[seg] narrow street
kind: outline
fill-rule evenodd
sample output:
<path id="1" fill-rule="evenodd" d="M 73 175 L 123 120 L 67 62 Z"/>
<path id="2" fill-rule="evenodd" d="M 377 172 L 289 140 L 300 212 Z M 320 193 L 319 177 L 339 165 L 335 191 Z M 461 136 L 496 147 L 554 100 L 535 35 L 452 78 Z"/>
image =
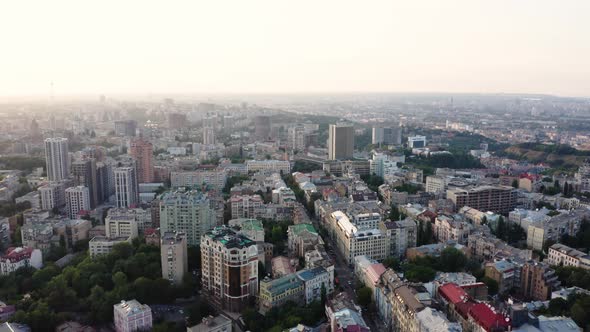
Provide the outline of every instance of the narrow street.
<path id="1" fill-rule="evenodd" d="M 339 254 L 335 242 L 328 236 L 322 238 L 327 245 L 327 251 L 329 255 L 334 263 L 335 276 L 339 281 L 339 286 L 343 288 L 350 298 L 356 302 L 356 294 L 355 283 L 354 268 L 350 268 L 343 257 Z M 377 323 L 373 316 L 375 316 L 368 313 L 368 308 L 362 308 L 363 314 L 363 318 L 372 331 L 383 331 L 383 324 Z M 321 228 L 319 222 L 314 218 L 312 218 L 314 225 L 317 229 Z M 335 291 L 339 291 L 338 287 Z"/>

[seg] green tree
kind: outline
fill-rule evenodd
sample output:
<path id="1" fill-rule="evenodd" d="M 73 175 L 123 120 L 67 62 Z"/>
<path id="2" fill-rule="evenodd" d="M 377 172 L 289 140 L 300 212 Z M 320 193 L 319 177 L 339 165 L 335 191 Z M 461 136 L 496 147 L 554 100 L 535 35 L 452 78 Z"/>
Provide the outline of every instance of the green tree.
<path id="1" fill-rule="evenodd" d="M 519 183 L 517 179 L 514 179 L 512 182 L 512 187 L 515 188 L 519 188 Z"/>
<path id="2" fill-rule="evenodd" d="M 400 268 L 400 264 L 399 260 L 394 257 L 389 257 L 385 259 L 384 259 L 382 263 L 386 268 L 390 268 L 394 270 L 399 270 Z"/>
<path id="3" fill-rule="evenodd" d="M 405 275 L 407 279 L 413 282 L 428 282 L 433 280 L 436 274 L 436 270 L 430 267 L 417 265 L 409 264 L 410 266 L 406 270 Z"/>
<path id="4" fill-rule="evenodd" d="M 562 298 L 553 298 L 549 303 L 548 309 L 552 316 L 559 316 L 567 312 L 568 310 L 568 301 Z"/>
<path id="5" fill-rule="evenodd" d="M 482 281 L 488 288 L 488 292 L 490 295 L 494 295 L 498 293 L 499 287 L 498 282 L 495 280 L 488 277 L 484 277 L 483 276 Z"/>
<path id="6" fill-rule="evenodd" d="M 372 292 L 370 288 L 365 286 L 361 287 L 358 291 L 357 289 L 356 295 L 357 293 L 357 301 L 361 306 L 365 308 L 369 306 L 372 300 Z"/>
<path id="7" fill-rule="evenodd" d="M 463 271 L 467 262 L 467 259 L 464 253 L 457 249 L 453 247 L 447 247 L 441 252 L 440 261 L 440 265 L 442 270 L 446 272 L 456 272 Z"/>

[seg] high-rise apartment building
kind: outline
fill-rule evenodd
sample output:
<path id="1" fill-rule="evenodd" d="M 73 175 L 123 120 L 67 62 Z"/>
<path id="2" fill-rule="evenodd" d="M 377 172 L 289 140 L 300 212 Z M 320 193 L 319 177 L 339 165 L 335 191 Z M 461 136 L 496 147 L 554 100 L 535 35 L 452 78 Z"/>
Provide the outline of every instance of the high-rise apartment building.
<path id="1" fill-rule="evenodd" d="M 137 175 L 138 183 L 150 183 L 154 182 L 153 152 L 153 147 L 151 143 L 141 137 L 136 139 L 131 140 L 130 144 L 129 155 L 135 159 L 136 163 Z"/>
<path id="2" fill-rule="evenodd" d="M 66 184 L 63 182 L 52 182 L 39 188 L 38 190 L 41 202 L 41 210 L 51 210 L 57 207 L 61 207 L 66 204 L 65 195 L 65 188 Z"/>
<path id="3" fill-rule="evenodd" d="M 450 199 L 454 203 L 457 210 L 458 210 L 465 206 L 468 206 L 480 211 L 490 211 L 492 212 L 506 215 L 516 207 L 517 199 L 517 191 L 513 187 L 505 186 L 480 186 L 467 189 L 455 188 L 447 189 L 447 199 Z"/>
<path id="4" fill-rule="evenodd" d="M 178 232 L 167 232 L 162 235 L 160 248 L 161 254 L 162 278 L 168 280 L 172 283 L 177 285 L 182 283 L 184 275 L 188 273 L 188 264 L 187 247 L 186 234 Z"/>
<path id="5" fill-rule="evenodd" d="M 288 129 L 288 143 L 289 147 L 293 150 L 304 151 L 306 147 L 306 131 L 304 125 L 300 124 L 295 125 L 295 126 Z"/>
<path id="6" fill-rule="evenodd" d="M 46 160 L 47 176 L 49 181 L 59 181 L 68 178 L 69 174 L 69 157 L 68 138 L 49 138 L 45 140 L 45 154 Z"/>
<path id="7" fill-rule="evenodd" d="M 82 186 L 77 186 L 65 189 L 66 199 L 66 207 L 69 219 L 76 219 L 80 211 L 88 211 L 91 209 L 90 204 L 90 199 L 89 188 Z"/>
<path id="8" fill-rule="evenodd" d="M 402 132 L 402 126 L 396 127 L 385 127 L 387 128 L 379 127 L 372 127 L 372 144 L 393 144 L 397 145 L 401 144 Z"/>
<path id="9" fill-rule="evenodd" d="M 239 312 L 244 308 L 249 305 L 250 299 L 258 295 L 258 250 L 255 242 L 225 226 L 217 227 L 203 235 L 200 242 L 202 269 L 202 290 L 213 302 L 227 310 L 234 312 Z"/>
<path id="10" fill-rule="evenodd" d="M 116 207 L 131 207 L 139 203 L 139 192 L 136 171 L 135 167 L 118 167 L 113 170 L 114 176 L 115 189 Z"/>
<path id="11" fill-rule="evenodd" d="M 188 124 L 186 114 L 178 113 L 169 113 L 167 117 L 168 128 L 171 129 L 179 129 L 184 127 Z"/>
<path id="12" fill-rule="evenodd" d="M 132 120 L 124 120 L 122 121 L 115 121 L 114 126 L 115 134 L 118 136 L 135 136 L 136 134 L 136 129 L 137 125 L 136 121 Z"/>
<path id="13" fill-rule="evenodd" d="M 270 137 L 271 133 L 271 120 L 270 116 L 262 115 L 260 115 L 255 117 L 254 121 L 255 127 L 255 136 L 260 139 L 267 139 Z"/>
<path id="14" fill-rule="evenodd" d="M 75 185 L 80 186 L 84 186 L 88 188 L 90 196 L 90 204 L 91 208 L 95 208 L 103 200 L 99 199 L 98 190 L 98 181 L 96 165 L 96 161 L 90 158 L 88 159 L 75 161 L 72 163 L 71 170 L 74 180 Z"/>
<path id="15" fill-rule="evenodd" d="M 197 191 L 185 191 L 179 190 L 179 191 L 164 193 L 160 199 L 159 211 L 160 219 L 160 226 L 162 234 L 166 232 L 181 232 L 186 234 L 187 242 L 188 245 L 199 245 L 202 235 L 211 229 L 216 226 L 217 211 L 213 209 L 209 198 L 205 195 Z"/>
<path id="16" fill-rule="evenodd" d="M 203 130 L 203 144 L 206 145 L 212 145 L 216 144 L 215 129 L 212 127 L 204 127 Z"/>
<path id="17" fill-rule="evenodd" d="M 354 128 L 352 124 L 341 123 L 339 124 L 333 124 L 329 126 L 328 141 L 328 160 L 344 160 L 353 158 L 354 146 Z"/>

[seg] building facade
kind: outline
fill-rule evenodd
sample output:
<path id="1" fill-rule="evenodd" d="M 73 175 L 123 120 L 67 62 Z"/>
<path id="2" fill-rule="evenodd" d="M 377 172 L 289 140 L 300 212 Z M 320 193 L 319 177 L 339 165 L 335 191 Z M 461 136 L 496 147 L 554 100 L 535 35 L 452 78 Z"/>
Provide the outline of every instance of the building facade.
<path id="1" fill-rule="evenodd" d="M 328 160 L 344 160 L 353 158 L 354 146 L 354 128 L 352 124 L 343 124 L 332 124 L 329 126 L 328 141 Z"/>
<path id="2" fill-rule="evenodd" d="M 166 193 L 161 197 L 159 204 L 159 208 L 160 226 L 162 234 L 166 232 L 181 232 L 187 235 L 187 245 L 199 245 L 201 239 L 203 234 L 212 229 L 217 225 L 217 211 L 212 208 L 210 200 L 206 195 L 197 191 L 183 191 L 180 190 Z"/>
<path id="3" fill-rule="evenodd" d="M 152 313 L 151 308 L 147 305 L 139 303 L 136 299 L 128 301 L 123 300 L 119 303 L 114 305 L 114 323 L 116 332 L 150 331 L 152 327 Z"/>
<path id="4" fill-rule="evenodd" d="M 113 170 L 114 176 L 115 194 L 116 207 L 132 207 L 139 204 L 139 190 L 136 171 L 135 167 L 118 167 Z"/>
<path id="5" fill-rule="evenodd" d="M 89 189 L 84 186 L 77 186 L 65 189 L 66 201 L 66 207 L 69 219 L 76 219 L 81 211 L 90 211 L 91 207 L 90 200 L 90 196 Z"/>
<path id="6" fill-rule="evenodd" d="M 140 138 L 132 139 L 130 142 L 129 151 L 129 155 L 135 159 L 136 163 L 137 177 L 138 183 L 150 183 L 154 182 L 153 151 L 153 147 L 152 143 L 141 137 Z"/>
<path id="7" fill-rule="evenodd" d="M 220 226 L 204 234 L 200 241 L 202 269 L 202 290 L 214 303 L 227 310 L 234 312 L 239 312 L 250 304 L 251 300 L 258 295 L 258 250 L 256 244 L 251 240 L 226 227 Z"/>
<path id="8" fill-rule="evenodd" d="M 45 140 L 45 151 L 47 175 L 49 181 L 60 181 L 68 178 L 70 170 L 69 167 L 70 166 L 68 142 L 68 138 L 49 138 Z"/>
<path id="9" fill-rule="evenodd" d="M 167 232 L 162 235 L 160 248 L 161 254 L 162 278 L 168 280 L 173 284 L 180 285 L 183 281 L 184 276 L 188 273 L 188 260 L 186 235 L 183 233 L 177 233 Z"/>

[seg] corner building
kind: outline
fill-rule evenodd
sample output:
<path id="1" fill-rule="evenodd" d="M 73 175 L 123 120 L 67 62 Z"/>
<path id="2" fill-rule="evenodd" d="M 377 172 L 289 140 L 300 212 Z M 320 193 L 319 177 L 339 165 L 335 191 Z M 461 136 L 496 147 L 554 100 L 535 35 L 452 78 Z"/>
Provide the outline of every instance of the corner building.
<path id="1" fill-rule="evenodd" d="M 202 288 L 204 293 L 216 306 L 232 312 L 239 312 L 253 302 L 258 293 L 258 252 L 256 243 L 250 239 L 225 226 L 220 226 L 202 235 L 200 246 L 202 263 Z"/>

